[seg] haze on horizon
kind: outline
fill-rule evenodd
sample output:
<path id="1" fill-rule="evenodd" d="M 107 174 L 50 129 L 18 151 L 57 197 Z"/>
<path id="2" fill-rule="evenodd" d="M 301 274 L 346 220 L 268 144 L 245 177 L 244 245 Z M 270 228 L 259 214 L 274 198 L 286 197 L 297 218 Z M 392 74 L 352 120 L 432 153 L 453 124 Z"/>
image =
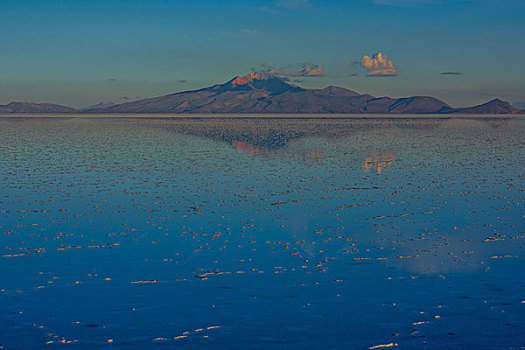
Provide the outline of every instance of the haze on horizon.
<path id="1" fill-rule="evenodd" d="M 395 97 L 430 94 L 456 107 L 478 104 L 497 97 L 525 108 L 525 69 L 521 58 L 525 56 L 525 23 L 525 1 L 515 0 L 398 0 L 322 1 L 309 0 L 184 2 L 159 0 L 148 1 L 22 1 L 5 0 L 2 6 L 0 72 L 0 104 L 16 101 L 47 102 L 82 108 L 102 102 L 118 103 L 209 86 L 254 71 L 264 71 L 284 77 L 305 88 L 318 88 L 334 85 L 373 95 Z"/>

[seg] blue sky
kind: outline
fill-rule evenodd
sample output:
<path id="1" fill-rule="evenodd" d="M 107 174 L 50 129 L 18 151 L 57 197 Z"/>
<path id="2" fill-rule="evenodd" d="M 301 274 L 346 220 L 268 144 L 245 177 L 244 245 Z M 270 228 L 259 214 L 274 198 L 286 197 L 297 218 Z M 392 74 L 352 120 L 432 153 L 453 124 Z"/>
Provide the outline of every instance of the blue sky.
<path id="1" fill-rule="evenodd" d="M 274 1 L 174 1 L 162 0 L 140 1 L 19 1 L 3 0 L 0 27 L 0 104 L 16 101 L 51 102 L 80 107 L 102 102 L 119 102 L 208 86 L 262 68 L 291 72 L 300 72 L 303 63 L 322 64 L 323 76 L 290 76 L 299 86 L 315 88 L 335 85 L 378 96 L 434 95 L 455 106 L 473 105 L 497 97 L 514 102 L 525 101 L 525 0 L 465 0 L 461 1 L 431 0 L 371 0 L 349 1 L 284 0 Z M 370 76 L 360 62 L 365 55 L 370 56 L 382 52 L 395 68 L 396 76 Z"/>

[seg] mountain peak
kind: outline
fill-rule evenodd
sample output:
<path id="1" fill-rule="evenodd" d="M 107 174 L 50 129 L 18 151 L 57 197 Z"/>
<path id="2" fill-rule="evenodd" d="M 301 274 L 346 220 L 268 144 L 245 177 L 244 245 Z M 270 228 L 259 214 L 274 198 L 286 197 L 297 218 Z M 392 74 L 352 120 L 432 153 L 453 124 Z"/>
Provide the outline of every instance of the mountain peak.
<path id="1" fill-rule="evenodd" d="M 241 77 L 239 76 L 235 77 L 231 82 L 232 85 L 244 85 L 253 82 L 253 80 L 263 80 L 263 75 L 260 73 L 250 73 L 246 75 Z"/>
<path id="2" fill-rule="evenodd" d="M 258 82 L 265 81 L 277 81 L 281 82 L 286 83 L 285 79 L 282 78 L 263 71 L 264 72 L 255 72 L 249 73 L 243 76 L 237 76 L 232 79 L 225 84 L 236 86 L 240 86 L 254 84 Z M 292 84 L 287 84 L 290 85 Z"/>
<path id="3" fill-rule="evenodd" d="M 345 88 L 334 86 L 329 86 L 322 89 L 318 90 L 317 94 L 320 95 L 325 95 L 344 96 L 357 96 L 361 95 L 354 91 Z"/>
<path id="4" fill-rule="evenodd" d="M 252 91 L 254 90 L 263 91 L 270 94 L 280 94 L 289 91 L 291 92 L 304 91 L 304 89 L 289 83 L 283 78 L 264 72 L 254 72 L 242 76 L 238 76 L 223 84 L 213 86 L 211 90 L 218 91 Z"/>

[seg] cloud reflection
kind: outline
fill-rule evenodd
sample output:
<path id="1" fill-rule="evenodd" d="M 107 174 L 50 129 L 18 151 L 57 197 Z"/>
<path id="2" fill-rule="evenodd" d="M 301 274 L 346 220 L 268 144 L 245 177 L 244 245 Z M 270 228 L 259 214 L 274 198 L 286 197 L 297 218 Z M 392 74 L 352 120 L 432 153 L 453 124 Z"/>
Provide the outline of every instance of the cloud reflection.
<path id="1" fill-rule="evenodd" d="M 396 157 L 396 153 L 393 151 L 373 151 L 370 155 L 365 158 L 362 163 L 362 168 L 364 171 L 368 171 L 372 170 L 376 171 L 379 176 L 385 169 L 391 166 Z"/>

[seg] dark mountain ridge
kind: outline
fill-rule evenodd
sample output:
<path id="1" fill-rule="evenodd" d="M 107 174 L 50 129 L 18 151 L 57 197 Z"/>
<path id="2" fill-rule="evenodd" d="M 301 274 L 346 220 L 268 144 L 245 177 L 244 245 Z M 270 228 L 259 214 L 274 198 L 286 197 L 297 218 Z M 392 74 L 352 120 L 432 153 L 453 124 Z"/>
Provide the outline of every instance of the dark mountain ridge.
<path id="1" fill-rule="evenodd" d="M 289 83 L 282 78 L 263 73 L 251 73 L 244 76 L 238 76 L 223 84 L 214 85 L 210 87 L 192 91 L 187 91 L 154 98 L 135 101 L 104 108 L 88 110 L 93 113 L 241 113 L 328 114 L 332 113 L 349 114 L 450 114 L 454 113 L 481 114 L 516 114 L 523 113 L 506 102 L 495 100 L 479 106 L 464 108 L 455 108 L 436 98 L 427 96 L 417 96 L 395 99 L 387 97 L 376 97 L 366 94 L 360 94 L 354 91 L 340 87 L 330 86 L 323 89 L 306 89 Z"/>
<path id="2" fill-rule="evenodd" d="M 459 109 L 462 113 L 473 114 L 477 113 L 494 114 L 513 114 L 524 113 L 524 111 L 518 109 L 512 106 L 507 102 L 499 99 L 495 99 L 480 105 L 472 107 L 463 108 Z"/>
<path id="3" fill-rule="evenodd" d="M 0 105 L 0 113 L 75 113 L 79 112 L 76 109 L 65 106 L 55 104 L 43 103 L 17 102 L 12 102 L 6 105 Z"/>
<path id="4" fill-rule="evenodd" d="M 480 105 L 466 108 L 455 108 L 436 98 L 428 96 L 415 96 L 404 98 L 376 97 L 339 87 L 331 86 L 321 89 L 306 89 L 290 83 L 286 80 L 263 72 L 264 73 L 251 73 L 244 76 L 238 76 L 223 84 L 219 84 L 196 90 L 181 92 L 109 106 L 102 106 L 83 110 L 84 113 L 138 113 L 151 114 L 160 113 L 187 114 L 232 113 L 282 114 L 448 114 L 462 113 L 467 114 L 519 114 L 524 112 L 512 106 L 507 102 L 496 99 Z M 68 107 L 49 104 L 11 103 L 5 106 L 0 106 L 0 113 L 74 113 L 79 111 Z"/>

